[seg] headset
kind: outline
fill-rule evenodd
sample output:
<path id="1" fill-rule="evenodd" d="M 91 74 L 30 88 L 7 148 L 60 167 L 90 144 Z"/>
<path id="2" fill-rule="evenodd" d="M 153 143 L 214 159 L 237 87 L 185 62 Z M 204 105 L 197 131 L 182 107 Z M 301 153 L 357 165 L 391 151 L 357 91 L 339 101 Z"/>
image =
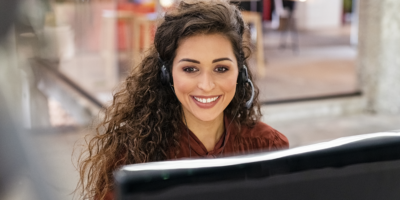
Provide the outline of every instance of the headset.
<path id="1" fill-rule="evenodd" d="M 239 71 L 237 82 L 239 84 L 243 84 L 244 86 L 248 83 L 250 85 L 251 89 L 251 96 L 249 100 L 245 103 L 245 107 L 248 109 L 250 109 L 254 99 L 254 88 L 253 84 L 248 75 L 248 71 L 246 66 L 244 64 L 243 66 Z M 172 84 L 172 78 L 171 74 L 168 70 L 164 63 L 160 57 L 158 57 L 159 60 L 162 66 L 160 76 L 162 84 L 167 85 L 169 85 L 173 91 L 174 92 L 175 92 Z"/>

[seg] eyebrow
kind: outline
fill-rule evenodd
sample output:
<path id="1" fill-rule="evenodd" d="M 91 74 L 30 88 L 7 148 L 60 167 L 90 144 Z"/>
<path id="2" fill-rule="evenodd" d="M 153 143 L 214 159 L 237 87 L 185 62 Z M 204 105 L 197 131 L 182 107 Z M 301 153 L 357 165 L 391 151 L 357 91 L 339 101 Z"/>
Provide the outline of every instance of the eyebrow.
<path id="1" fill-rule="evenodd" d="M 196 60 L 192 59 L 184 58 L 179 61 L 180 62 L 184 62 L 182 61 L 190 62 L 198 64 L 200 64 L 200 62 Z M 226 60 L 233 62 L 230 58 L 224 57 L 226 58 L 221 58 L 215 59 L 211 62 L 214 63 Z"/>
<path id="2" fill-rule="evenodd" d="M 233 62 L 230 58 L 219 58 L 212 61 L 212 63 L 214 63 L 226 60 Z"/>
<path id="3" fill-rule="evenodd" d="M 195 63 L 200 64 L 200 62 L 196 60 L 192 59 L 184 58 L 182 59 L 178 62 L 183 62 L 183 61 Z"/>

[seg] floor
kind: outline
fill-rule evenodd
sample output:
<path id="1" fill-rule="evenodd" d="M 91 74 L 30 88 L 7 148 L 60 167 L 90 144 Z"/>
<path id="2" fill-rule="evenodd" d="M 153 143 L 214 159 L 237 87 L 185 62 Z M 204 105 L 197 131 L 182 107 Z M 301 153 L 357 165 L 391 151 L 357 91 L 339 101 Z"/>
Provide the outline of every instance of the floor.
<path id="1" fill-rule="evenodd" d="M 34 134 L 33 138 L 34 138 L 33 142 L 36 144 L 37 148 L 36 150 L 40 156 L 39 160 L 41 161 L 42 171 L 45 172 L 48 185 L 52 193 L 56 195 L 58 200 L 67 200 L 73 198 L 72 193 L 75 189 L 79 179 L 79 174 L 76 168 L 77 160 L 80 150 L 81 152 L 85 136 L 93 133 L 93 130 L 87 128 L 67 127 L 62 128 L 58 127 L 50 132 Z"/>
<path id="2" fill-rule="evenodd" d="M 333 140 L 342 137 L 363 134 L 397 130 L 400 131 L 400 116 L 386 115 L 380 115 L 364 113 L 362 114 L 357 114 L 348 116 L 332 117 L 326 117 L 315 119 L 308 119 L 274 122 L 268 124 L 287 136 L 289 140 L 291 148 L 301 146 L 322 142 Z"/>

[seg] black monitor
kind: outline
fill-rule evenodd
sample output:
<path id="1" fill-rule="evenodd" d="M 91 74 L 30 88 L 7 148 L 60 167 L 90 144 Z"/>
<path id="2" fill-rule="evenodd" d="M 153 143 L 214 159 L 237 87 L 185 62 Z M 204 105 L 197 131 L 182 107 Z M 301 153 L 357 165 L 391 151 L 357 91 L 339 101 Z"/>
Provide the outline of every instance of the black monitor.
<path id="1" fill-rule="evenodd" d="M 400 200 L 400 132 L 386 132 L 341 138 L 328 142 L 320 143 L 286 150 L 215 159 L 200 159 L 158 162 L 128 165 L 115 172 L 117 199 L 124 200 L 130 199 L 143 200 L 164 199 L 162 200 L 197 199 L 217 200 L 228 199 L 272 199 L 276 200 L 299 199 L 341 199 L 362 200 L 371 199 Z"/>

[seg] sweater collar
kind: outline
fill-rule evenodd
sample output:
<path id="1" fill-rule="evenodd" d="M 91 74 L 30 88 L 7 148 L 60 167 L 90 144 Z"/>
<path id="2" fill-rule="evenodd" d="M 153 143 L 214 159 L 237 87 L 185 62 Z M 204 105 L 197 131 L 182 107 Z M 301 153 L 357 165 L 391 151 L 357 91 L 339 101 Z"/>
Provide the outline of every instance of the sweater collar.
<path id="1" fill-rule="evenodd" d="M 188 149 L 189 147 L 189 146 L 187 134 L 190 134 L 189 135 L 190 149 L 192 157 L 203 157 L 212 158 L 219 157 L 223 153 L 224 147 L 226 144 L 230 136 L 232 131 L 232 127 L 228 127 L 230 122 L 226 115 L 224 117 L 224 128 L 225 130 L 214 147 L 214 149 L 210 151 L 207 151 L 206 147 L 204 145 L 192 131 L 186 127 L 186 125 L 182 123 L 181 132 L 181 136 L 186 144 L 180 144 L 183 145 L 188 145 Z"/>

